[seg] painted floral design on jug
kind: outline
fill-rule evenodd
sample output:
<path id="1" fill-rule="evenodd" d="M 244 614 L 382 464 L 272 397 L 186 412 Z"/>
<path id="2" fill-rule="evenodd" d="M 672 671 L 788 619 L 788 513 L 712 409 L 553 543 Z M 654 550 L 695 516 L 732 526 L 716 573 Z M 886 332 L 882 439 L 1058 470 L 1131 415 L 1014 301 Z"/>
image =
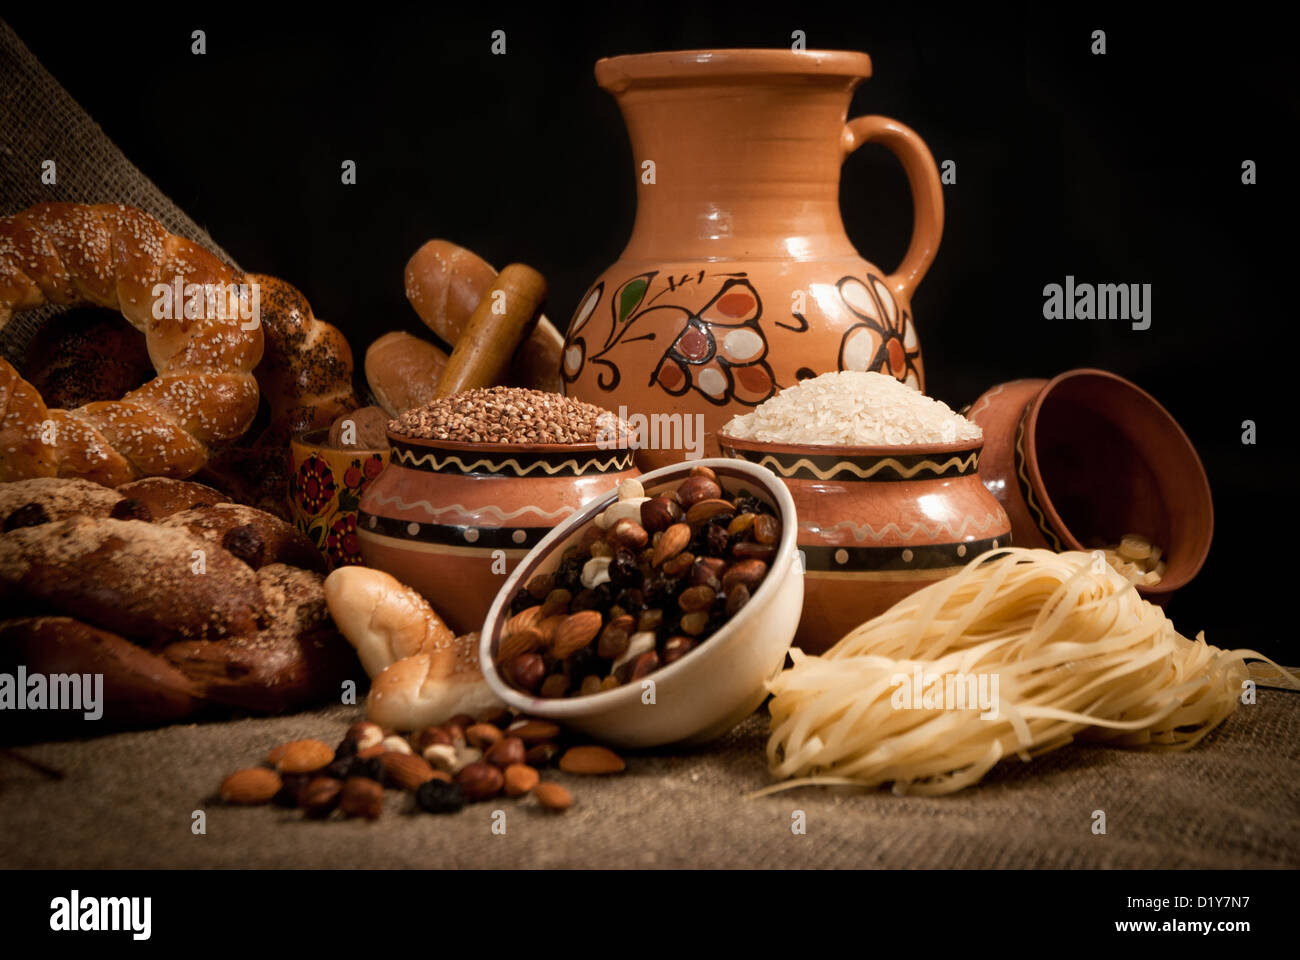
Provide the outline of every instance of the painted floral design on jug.
<path id="1" fill-rule="evenodd" d="M 589 356 L 587 332 L 599 333 L 591 319 L 600 307 L 605 285 L 600 283 L 590 292 L 568 335 L 562 372 L 569 383 L 577 379 L 586 360 L 599 369 L 596 381 L 602 390 L 615 391 L 623 379 L 625 369 L 642 366 L 648 353 L 659 357 L 651 365 L 650 383 L 675 398 L 691 392 L 718 406 L 734 402 L 752 407 L 771 396 L 777 388 L 772 369 L 766 361 L 769 345 L 760 321 L 763 309 L 760 296 L 743 272 L 714 274 L 701 270 L 695 273 L 668 277 L 655 288 L 659 271 L 651 271 L 624 282 L 608 300 L 609 328 Z M 681 294 L 689 287 L 712 293 L 698 310 L 664 295 Z"/>

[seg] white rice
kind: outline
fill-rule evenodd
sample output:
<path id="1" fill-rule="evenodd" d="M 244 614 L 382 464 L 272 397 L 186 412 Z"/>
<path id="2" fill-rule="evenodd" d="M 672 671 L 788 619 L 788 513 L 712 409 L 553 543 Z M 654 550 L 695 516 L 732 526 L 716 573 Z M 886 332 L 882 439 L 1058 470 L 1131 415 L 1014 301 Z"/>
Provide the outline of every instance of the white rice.
<path id="1" fill-rule="evenodd" d="M 983 440 L 980 428 L 945 405 L 886 375 L 873 372 L 846 371 L 823 374 L 786 389 L 757 407 L 753 412 L 734 417 L 721 432 L 735 438 L 765 442 L 849 446 L 895 446 L 940 444 Z"/>

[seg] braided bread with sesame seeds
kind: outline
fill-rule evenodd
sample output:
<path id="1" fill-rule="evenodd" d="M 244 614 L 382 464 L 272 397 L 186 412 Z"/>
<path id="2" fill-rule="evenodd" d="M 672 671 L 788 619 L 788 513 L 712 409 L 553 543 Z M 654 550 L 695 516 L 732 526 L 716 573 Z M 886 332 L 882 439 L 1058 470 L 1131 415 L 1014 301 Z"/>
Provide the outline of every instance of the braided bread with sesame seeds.
<path id="1" fill-rule="evenodd" d="M 211 445 L 235 440 L 247 430 L 258 410 L 259 390 L 253 371 L 263 357 L 263 331 L 224 310 L 188 310 L 179 303 L 159 312 L 157 291 L 161 288 L 232 289 L 242 276 L 203 247 L 169 232 L 151 216 L 128 206 L 49 203 L 0 219 L 0 330 L 15 312 L 47 304 L 88 304 L 116 309 L 144 336 L 157 377 L 119 400 L 93 402 L 71 410 L 48 408 L 38 391 L 8 362 L 0 358 L 0 477 L 2 481 L 45 476 L 79 477 L 112 486 L 143 476 L 188 477 L 207 463 Z"/>

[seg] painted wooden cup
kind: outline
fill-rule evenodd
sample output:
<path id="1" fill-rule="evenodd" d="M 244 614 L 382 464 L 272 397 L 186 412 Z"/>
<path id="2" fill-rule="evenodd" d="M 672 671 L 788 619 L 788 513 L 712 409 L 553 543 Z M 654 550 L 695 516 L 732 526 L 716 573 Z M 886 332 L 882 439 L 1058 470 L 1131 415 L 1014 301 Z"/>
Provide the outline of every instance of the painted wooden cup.
<path id="1" fill-rule="evenodd" d="M 1010 518 L 978 478 L 980 442 L 898 447 L 854 447 L 766 443 L 718 435 L 724 454 L 765 466 L 783 478 L 795 501 L 799 520 L 798 543 L 804 568 L 805 600 L 795 645 L 810 653 L 822 653 L 853 628 L 878 615 L 914 591 L 958 572 L 969 560 L 987 550 L 1010 544 Z"/>
<path id="2" fill-rule="evenodd" d="M 361 500 L 357 531 L 365 563 L 386 571 L 423 594 L 458 635 L 480 629 L 493 600 L 516 564 L 556 525 L 573 514 L 587 500 L 607 493 L 612 485 L 637 474 L 630 449 L 606 449 L 596 443 L 558 445 L 477 444 L 409 438 L 390 432 L 389 466 Z"/>
<path id="3" fill-rule="evenodd" d="M 292 439 L 290 445 L 289 505 L 293 522 L 321 551 L 330 569 L 363 562 L 357 536 L 357 514 L 360 501 L 366 490 L 384 470 L 386 450 L 331 447 L 326 444 L 328 429 L 319 429 Z"/>
<path id="4" fill-rule="evenodd" d="M 980 470 L 982 480 L 1008 512 L 1017 545 L 1058 550 L 1089 550 L 1118 543 L 1125 534 L 1139 534 L 1162 548 L 1168 566 L 1161 583 L 1137 588 L 1145 598 L 1161 604 L 1199 572 L 1208 554 L 1213 534 L 1213 506 L 1207 475 L 1193 444 L 1171 414 L 1143 389 L 1111 372 L 1079 368 L 1050 379 L 1023 379 L 993 386 L 975 401 L 966 415 L 985 432 L 986 450 Z"/>

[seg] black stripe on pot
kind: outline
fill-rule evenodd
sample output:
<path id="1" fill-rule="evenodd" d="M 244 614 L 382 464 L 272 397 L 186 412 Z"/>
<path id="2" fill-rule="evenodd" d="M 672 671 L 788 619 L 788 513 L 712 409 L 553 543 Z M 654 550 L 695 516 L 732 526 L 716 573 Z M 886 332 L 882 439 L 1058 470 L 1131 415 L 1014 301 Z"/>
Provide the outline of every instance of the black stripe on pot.
<path id="1" fill-rule="evenodd" d="M 723 448 L 726 455 L 764 466 L 783 478 L 848 481 L 894 481 L 925 480 L 940 477 L 956 477 L 977 473 L 980 451 L 934 455 L 924 454 L 902 454 L 883 457 L 846 457 L 831 455 L 807 455 Z"/>
<path id="2" fill-rule="evenodd" d="M 1024 442 L 1030 405 L 1027 404 L 1017 426 L 1014 445 L 1014 460 L 1017 483 L 1033 520 L 1053 550 L 1060 553 L 1063 549 L 1062 542 L 1050 525 L 1044 512 L 1036 500 L 1027 472 Z"/>
<path id="3" fill-rule="evenodd" d="M 804 570 L 812 572 L 851 571 L 892 571 L 925 570 L 964 565 L 985 551 L 1011 545 L 1011 536 L 1007 534 L 999 537 L 953 544 L 919 545 L 908 547 L 845 547 L 800 545 L 799 549 L 804 558 Z"/>
<path id="4" fill-rule="evenodd" d="M 524 453 L 453 451 L 406 444 L 391 439 L 389 462 L 407 468 L 436 473 L 499 475 L 526 477 L 561 477 L 606 474 L 631 469 L 634 453 L 627 450 L 617 450 L 589 452 Z"/>
<path id="5" fill-rule="evenodd" d="M 357 526 L 360 533 L 371 532 L 391 538 L 441 545 L 493 549 L 527 550 L 539 543 L 552 528 L 548 527 L 509 527 L 497 528 L 425 523 L 375 516 L 361 511 L 358 515 Z"/>

